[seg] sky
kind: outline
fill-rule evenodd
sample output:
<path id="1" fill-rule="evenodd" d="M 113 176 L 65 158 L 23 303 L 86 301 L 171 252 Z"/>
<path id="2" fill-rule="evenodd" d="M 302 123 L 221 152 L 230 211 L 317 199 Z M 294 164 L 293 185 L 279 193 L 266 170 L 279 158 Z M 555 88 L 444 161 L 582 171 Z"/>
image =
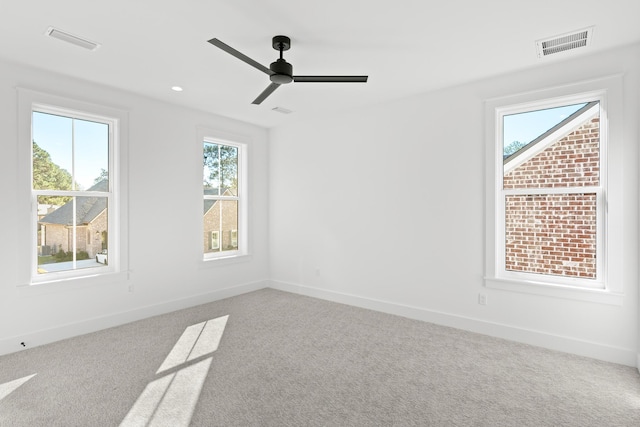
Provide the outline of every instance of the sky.
<path id="1" fill-rule="evenodd" d="M 586 105 L 585 103 L 572 105 L 540 110 L 538 110 L 504 116 L 503 123 L 503 147 L 514 141 L 529 143 L 548 130 L 579 109 Z"/>
<path id="2" fill-rule="evenodd" d="M 33 140 L 43 149 L 49 153 L 53 162 L 70 173 L 75 181 L 80 185 L 80 189 L 85 190 L 94 185 L 94 180 L 101 175 L 101 169 L 108 170 L 108 125 L 100 123 L 49 114 L 38 112 L 33 112 L 32 132 Z M 75 162 L 72 158 L 72 146 L 75 151 Z"/>

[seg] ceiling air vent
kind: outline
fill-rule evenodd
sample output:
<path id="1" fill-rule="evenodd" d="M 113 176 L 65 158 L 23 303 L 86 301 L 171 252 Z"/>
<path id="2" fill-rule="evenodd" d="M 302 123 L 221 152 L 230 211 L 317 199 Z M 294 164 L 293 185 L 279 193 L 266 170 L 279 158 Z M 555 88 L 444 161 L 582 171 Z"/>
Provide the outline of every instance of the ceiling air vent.
<path id="1" fill-rule="evenodd" d="M 278 112 L 284 114 L 291 114 L 292 112 L 293 111 L 282 107 L 276 107 L 272 108 L 273 111 Z"/>
<path id="2" fill-rule="evenodd" d="M 100 46 L 99 44 L 69 33 L 60 30 L 53 27 L 49 27 L 45 34 L 50 37 L 58 39 L 92 51 L 96 50 Z"/>
<path id="3" fill-rule="evenodd" d="M 550 55 L 589 46 L 591 42 L 593 31 L 593 27 L 575 31 L 550 38 L 540 40 L 536 41 L 536 45 L 538 57 L 542 58 Z"/>

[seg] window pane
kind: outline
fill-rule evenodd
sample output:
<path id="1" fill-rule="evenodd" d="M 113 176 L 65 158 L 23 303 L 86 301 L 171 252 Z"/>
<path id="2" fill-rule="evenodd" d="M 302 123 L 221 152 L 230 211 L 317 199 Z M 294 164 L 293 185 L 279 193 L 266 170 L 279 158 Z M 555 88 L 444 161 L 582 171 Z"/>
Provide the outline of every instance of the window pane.
<path id="1" fill-rule="evenodd" d="M 44 273 L 97 267 L 108 263 L 106 251 L 108 239 L 107 197 L 73 197 L 66 203 L 60 206 L 50 204 L 47 196 L 38 196 L 37 246 L 38 264 L 38 273 Z"/>
<path id="2" fill-rule="evenodd" d="M 205 142 L 203 146 L 203 175 L 204 195 L 219 195 L 218 191 L 220 186 L 219 177 L 219 153 L 218 146 L 219 145 Z"/>
<path id="3" fill-rule="evenodd" d="M 238 201 L 232 200 L 223 200 L 225 201 L 220 201 L 222 208 L 221 246 L 223 251 L 237 250 L 238 248 L 237 240 L 238 218 Z"/>
<path id="4" fill-rule="evenodd" d="M 228 195 L 237 196 L 238 180 L 238 150 L 236 147 L 204 142 L 203 151 L 203 173 L 204 195 Z"/>
<path id="5" fill-rule="evenodd" d="M 216 200 L 204 200 L 204 226 L 203 247 L 205 253 L 216 252 L 220 251 L 219 239 L 221 215 L 221 203 Z"/>
<path id="6" fill-rule="evenodd" d="M 596 193 L 581 194 L 525 195 L 506 195 L 505 206 L 505 270 L 512 271 L 596 279 Z"/>
<path id="7" fill-rule="evenodd" d="M 234 250 L 238 250 L 238 202 L 234 200 L 204 200 L 204 226 L 203 245 L 205 253 Z"/>
<path id="8" fill-rule="evenodd" d="M 600 146 L 599 107 L 598 102 L 587 103 L 510 115 L 503 117 L 503 175 L 503 189 L 522 188 L 578 187 L 599 185 L 600 157 Z"/>
<path id="9" fill-rule="evenodd" d="M 72 119 L 65 117 L 37 112 L 33 112 L 32 120 L 33 150 L 33 189 L 39 189 L 72 190 Z"/>
<path id="10" fill-rule="evenodd" d="M 107 124 L 75 119 L 74 122 L 74 150 L 75 154 L 74 161 L 75 180 L 80 190 L 90 190 L 108 191 L 108 173 L 109 167 L 108 163 L 109 155 L 108 151 L 109 135 L 109 127 Z M 93 188 L 95 184 L 100 184 L 103 181 L 107 181 L 100 185 L 100 188 Z"/>

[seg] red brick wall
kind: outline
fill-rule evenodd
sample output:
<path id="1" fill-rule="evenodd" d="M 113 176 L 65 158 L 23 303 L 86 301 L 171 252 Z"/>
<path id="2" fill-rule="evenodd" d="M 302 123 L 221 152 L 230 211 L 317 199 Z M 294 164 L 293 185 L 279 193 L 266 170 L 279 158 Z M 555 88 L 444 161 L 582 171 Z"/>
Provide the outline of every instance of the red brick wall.
<path id="1" fill-rule="evenodd" d="M 231 250 L 237 250 L 237 243 L 232 241 L 232 230 L 238 230 L 238 202 L 231 200 L 219 200 L 204 214 L 204 228 L 203 241 L 204 253 Z M 220 248 L 213 250 L 210 247 L 210 235 L 211 231 L 217 231 L 221 234 L 219 236 L 220 242 Z M 222 222 L 220 220 L 222 214 Z"/>
<path id="2" fill-rule="evenodd" d="M 506 270 L 586 278 L 596 278 L 596 193 L 581 194 L 515 195 L 505 196 L 505 266 Z M 595 117 L 573 132 L 550 146 L 535 156 L 504 175 L 503 189 L 535 189 L 561 187 L 599 186 L 599 118 Z"/>

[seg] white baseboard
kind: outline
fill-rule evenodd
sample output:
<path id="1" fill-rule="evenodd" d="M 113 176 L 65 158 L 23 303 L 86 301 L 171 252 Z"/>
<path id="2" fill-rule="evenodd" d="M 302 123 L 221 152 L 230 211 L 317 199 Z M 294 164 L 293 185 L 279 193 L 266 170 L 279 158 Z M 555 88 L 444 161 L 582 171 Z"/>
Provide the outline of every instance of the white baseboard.
<path id="1" fill-rule="evenodd" d="M 24 349 L 19 344 L 24 341 L 30 348 L 89 333 L 158 315 L 250 292 L 268 287 L 275 289 L 396 315 L 528 344 L 615 363 L 636 367 L 640 370 L 640 353 L 634 351 L 552 334 L 447 313 L 373 299 L 327 290 L 277 281 L 269 281 L 265 280 L 231 287 L 137 309 L 89 319 L 79 322 L 33 332 L 19 337 L 12 337 L 0 340 L 0 355 L 16 352 Z"/>
<path id="2" fill-rule="evenodd" d="M 158 304 L 142 307 L 134 310 L 93 318 L 70 324 L 63 325 L 22 335 L 18 337 L 8 338 L 0 340 L 0 355 L 2 355 L 24 350 L 20 343 L 25 341 L 27 349 L 34 347 L 93 332 L 143 319 L 219 300 L 265 288 L 269 286 L 269 282 L 265 280 L 231 287 Z"/>
<path id="3" fill-rule="evenodd" d="M 464 330 L 527 344 L 605 361 L 640 368 L 640 355 L 634 351 L 568 337 L 491 322 L 484 320 L 404 305 L 321 289 L 272 280 L 269 284 L 271 288 L 368 309 Z"/>

